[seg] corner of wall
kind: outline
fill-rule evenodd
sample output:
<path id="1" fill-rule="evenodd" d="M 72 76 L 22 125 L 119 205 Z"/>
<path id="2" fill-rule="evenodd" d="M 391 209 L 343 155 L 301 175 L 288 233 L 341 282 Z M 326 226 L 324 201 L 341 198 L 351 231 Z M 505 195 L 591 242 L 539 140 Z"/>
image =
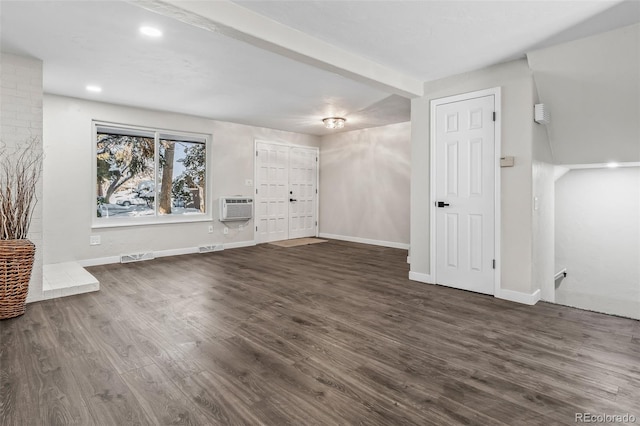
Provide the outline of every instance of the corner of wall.
<path id="1" fill-rule="evenodd" d="M 38 140 L 37 153 L 42 154 L 43 147 L 42 142 L 42 101 L 43 97 L 42 82 L 42 61 L 12 54 L 2 53 L 0 59 L 0 80 L 2 84 L 0 88 L 0 140 L 9 147 L 17 147 L 32 139 Z M 43 299 L 43 236 L 42 201 L 36 203 L 33 214 L 28 238 L 36 245 L 36 254 L 29 288 L 28 303 Z M 42 200 L 42 177 L 36 188 L 36 195 L 38 200 Z"/>

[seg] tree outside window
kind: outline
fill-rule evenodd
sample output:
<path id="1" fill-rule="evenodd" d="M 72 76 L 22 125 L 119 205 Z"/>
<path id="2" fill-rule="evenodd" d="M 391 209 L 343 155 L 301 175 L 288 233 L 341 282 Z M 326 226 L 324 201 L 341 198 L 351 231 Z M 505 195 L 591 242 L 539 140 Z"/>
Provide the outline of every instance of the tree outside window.
<path id="1" fill-rule="evenodd" d="M 100 219 L 146 217 L 175 216 L 206 213 L 206 180 L 207 172 L 206 137 L 198 135 L 189 137 L 151 130 L 100 125 L 96 125 L 96 185 L 97 205 L 96 214 Z"/>

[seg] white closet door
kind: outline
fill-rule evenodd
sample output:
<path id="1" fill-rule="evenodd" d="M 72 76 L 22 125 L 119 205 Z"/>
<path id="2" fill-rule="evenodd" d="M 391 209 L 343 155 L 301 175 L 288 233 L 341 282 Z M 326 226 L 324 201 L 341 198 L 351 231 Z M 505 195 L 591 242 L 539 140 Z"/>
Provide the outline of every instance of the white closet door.
<path id="1" fill-rule="evenodd" d="M 489 294 L 494 294 L 495 210 L 495 148 L 494 95 L 486 96 L 437 106 L 436 119 L 436 282 L 447 286 Z"/>

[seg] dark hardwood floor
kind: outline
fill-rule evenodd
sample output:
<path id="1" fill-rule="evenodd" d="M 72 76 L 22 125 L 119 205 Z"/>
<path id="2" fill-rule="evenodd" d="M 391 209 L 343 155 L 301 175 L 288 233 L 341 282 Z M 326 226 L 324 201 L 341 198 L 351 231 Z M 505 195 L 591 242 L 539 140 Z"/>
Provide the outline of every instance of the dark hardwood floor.
<path id="1" fill-rule="evenodd" d="M 0 322 L 0 424 L 5 425 L 253 425 L 414 424 L 541 425 L 574 424 L 575 413 L 634 414 L 640 423 L 640 322 L 543 303 L 530 307 L 481 295 L 409 281 L 406 251 L 334 241 L 327 243 L 288 248 L 266 245 L 206 254 L 163 258 L 146 262 L 89 268 L 101 283 L 101 292 L 30 304 L 24 317 Z"/>

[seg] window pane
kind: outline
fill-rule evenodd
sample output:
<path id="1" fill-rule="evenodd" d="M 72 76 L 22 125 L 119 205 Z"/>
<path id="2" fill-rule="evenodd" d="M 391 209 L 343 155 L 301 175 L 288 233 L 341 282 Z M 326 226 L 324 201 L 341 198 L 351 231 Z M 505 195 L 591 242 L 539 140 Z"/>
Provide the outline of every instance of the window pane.
<path id="1" fill-rule="evenodd" d="M 131 131 L 127 135 L 127 129 L 116 129 L 100 128 L 97 134 L 97 216 L 102 218 L 150 216 L 155 215 L 154 166 L 154 140 L 153 136 L 146 137 Z"/>
<path id="2" fill-rule="evenodd" d="M 161 139 L 159 144 L 160 166 L 158 180 L 160 187 L 158 203 L 158 211 L 160 215 L 177 214 L 192 214 L 205 213 L 206 148 L 204 143 L 171 139 Z"/>

